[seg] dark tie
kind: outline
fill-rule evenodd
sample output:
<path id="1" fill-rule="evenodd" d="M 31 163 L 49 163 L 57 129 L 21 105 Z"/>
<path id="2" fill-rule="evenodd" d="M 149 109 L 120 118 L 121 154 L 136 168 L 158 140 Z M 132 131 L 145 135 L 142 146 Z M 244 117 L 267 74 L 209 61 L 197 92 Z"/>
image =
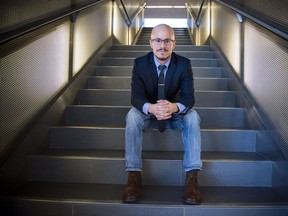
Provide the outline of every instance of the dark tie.
<path id="1" fill-rule="evenodd" d="M 158 99 L 165 99 L 165 84 L 164 75 L 164 71 L 166 67 L 165 65 L 159 65 L 158 67 L 160 71 L 160 73 L 158 77 Z M 166 127 L 166 125 L 165 120 L 159 120 L 158 123 L 158 128 L 160 132 L 164 132 L 164 131 Z"/>

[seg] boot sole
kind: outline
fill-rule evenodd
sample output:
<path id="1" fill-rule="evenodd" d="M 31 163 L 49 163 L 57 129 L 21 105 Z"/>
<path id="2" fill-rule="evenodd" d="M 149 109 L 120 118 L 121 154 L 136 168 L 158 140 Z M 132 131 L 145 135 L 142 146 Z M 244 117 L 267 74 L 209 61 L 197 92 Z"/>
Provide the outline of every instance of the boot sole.
<path id="1" fill-rule="evenodd" d="M 194 201 L 190 200 L 183 200 L 183 203 L 187 205 L 200 205 L 201 203 L 201 201 L 199 202 Z"/>

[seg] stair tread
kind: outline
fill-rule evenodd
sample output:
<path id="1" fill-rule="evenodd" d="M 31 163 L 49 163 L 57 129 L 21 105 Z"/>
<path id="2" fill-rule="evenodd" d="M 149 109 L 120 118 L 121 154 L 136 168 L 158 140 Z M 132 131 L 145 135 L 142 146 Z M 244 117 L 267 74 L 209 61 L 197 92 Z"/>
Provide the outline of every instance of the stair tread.
<path id="1" fill-rule="evenodd" d="M 94 88 L 90 87 L 92 88 L 79 89 L 79 91 L 96 91 L 100 92 L 101 91 L 105 92 L 110 91 L 127 92 L 131 92 L 131 89 L 125 88 L 127 89 L 113 88 L 109 88 L 105 89 L 101 88 Z M 236 91 L 226 90 L 199 90 L 195 89 L 194 91 L 195 93 L 200 92 L 215 93 L 213 92 L 220 93 L 232 93 L 230 94 L 236 93 Z"/>
<path id="2" fill-rule="evenodd" d="M 94 158 L 92 159 L 100 158 L 105 159 L 109 158 L 118 159 L 124 159 L 124 154 L 125 154 L 124 150 L 106 150 L 84 149 L 56 149 L 58 148 L 52 149 L 52 148 L 45 151 L 41 154 L 34 156 L 37 157 L 59 157 L 63 158 L 65 157 L 74 158 L 72 157 L 79 158 Z M 254 152 L 202 152 L 201 157 L 203 161 L 225 161 L 229 162 L 244 161 L 266 161 L 268 159 Z M 183 156 L 183 151 L 177 151 L 170 152 L 172 151 L 143 151 L 142 156 L 143 159 L 154 160 L 182 160 Z"/>
<path id="3" fill-rule="evenodd" d="M 133 66 L 96 66 L 92 67 L 95 69 L 95 76 L 99 77 L 104 76 L 115 76 L 113 77 L 122 76 L 131 76 L 132 74 L 132 70 Z M 194 74 L 194 78 L 199 77 L 212 77 L 219 78 L 223 77 L 223 68 L 221 67 L 204 67 L 206 66 L 196 67 L 192 66 L 193 74 Z"/>
<path id="4" fill-rule="evenodd" d="M 120 76 L 122 77 L 116 76 L 114 77 L 102 75 L 103 76 L 87 76 L 87 78 L 94 79 L 100 79 L 98 78 L 105 79 L 119 79 L 117 80 L 124 79 L 129 79 L 132 77 L 130 76 Z M 220 77 L 221 78 L 215 77 L 196 77 L 193 79 L 197 81 L 198 80 L 231 80 L 230 78 Z"/>
<path id="5" fill-rule="evenodd" d="M 96 107 L 107 108 L 130 108 L 133 106 L 131 105 L 128 106 L 124 105 L 111 106 L 103 105 L 86 105 L 72 104 L 74 105 L 69 105 L 66 107 L 89 107 L 94 108 L 92 107 L 98 108 Z M 199 109 L 208 110 L 220 110 L 224 109 L 228 110 L 232 109 L 239 110 L 244 110 L 244 108 L 240 107 L 194 107 L 194 109 L 198 109 L 201 110 Z"/>
<path id="6" fill-rule="evenodd" d="M 115 59 L 113 60 L 121 59 L 119 60 L 126 59 L 133 59 L 134 61 L 135 57 L 107 57 L 103 56 L 105 57 L 101 57 L 101 59 Z M 195 58 L 189 58 L 187 59 L 194 60 L 211 60 L 216 61 L 219 59 L 212 57 L 202 58 L 204 57 L 197 58 L 193 57 Z"/>
<path id="7" fill-rule="evenodd" d="M 192 51 L 186 50 L 180 50 L 175 52 L 182 54 L 180 53 L 215 53 L 215 51 L 211 50 L 201 50 L 197 51 L 193 50 Z M 143 50 L 124 50 L 132 53 L 145 53 L 146 55 L 147 51 Z M 111 53 L 116 52 L 114 53 L 124 52 L 121 50 L 116 50 L 110 49 L 112 50 L 108 50 L 108 52 L 113 52 Z"/>
<path id="8" fill-rule="evenodd" d="M 110 50 L 119 50 L 119 49 L 123 51 L 126 50 L 143 50 L 150 51 L 151 49 L 150 45 L 148 43 L 150 42 L 147 42 L 147 44 L 137 44 L 132 46 L 130 45 L 113 45 Z M 206 45 L 196 46 L 197 45 L 185 44 L 186 45 L 181 44 L 177 44 L 177 45 L 174 49 L 175 53 L 176 52 L 180 50 L 182 51 L 183 50 L 192 51 L 197 50 L 211 50 L 210 46 Z"/>
<path id="9" fill-rule="evenodd" d="M 122 68 L 133 69 L 133 66 L 122 65 L 118 66 L 112 65 L 94 65 L 96 66 L 92 66 L 97 69 L 98 68 L 113 68 L 118 69 L 119 67 Z M 192 66 L 192 70 L 193 68 L 198 69 L 206 69 L 204 68 L 211 69 L 219 69 L 224 67 L 207 66 L 200 67 L 198 66 Z"/>
<path id="10" fill-rule="evenodd" d="M 57 128 L 64 129 L 62 128 L 78 129 L 76 128 L 83 129 L 90 129 L 95 130 L 99 129 L 104 130 L 113 130 L 111 129 L 118 130 L 123 130 L 126 128 L 124 127 L 117 127 L 111 128 L 113 127 L 91 126 L 86 126 L 78 125 L 80 126 L 74 125 L 59 125 L 57 126 L 52 126 L 49 128 Z M 201 132 L 207 131 L 218 132 L 229 131 L 233 132 L 237 131 L 241 132 L 244 131 L 251 132 L 255 132 L 255 130 L 251 129 L 233 129 L 229 128 L 225 129 L 215 128 L 208 129 L 210 128 L 203 128 L 202 127 Z M 174 133 L 175 130 L 167 129 L 166 128 L 165 133 Z M 148 130 L 152 130 L 158 133 L 158 129 L 150 129 Z"/>
<path id="11" fill-rule="evenodd" d="M 11 194 L 11 198 L 47 201 L 53 200 L 53 202 L 90 203 L 122 204 L 121 198 L 125 185 L 103 184 L 81 183 L 39 182 L 29 182 L 20 187 Z M 283 198 L 270 187 L 232 187 L 204 186 L 200 187 L 203 197 L 202 205 L 221 205 L 225 204 L 225 206 L 260 206 L 258 205 L 272 206 L 287 205 L 288 201 Z M 142 191 L 141 205 L 145 204 L 164 205 L 183 205 L 182 200 L 183 187 L 179 186 L 160 186 L 144 185 Z"/>

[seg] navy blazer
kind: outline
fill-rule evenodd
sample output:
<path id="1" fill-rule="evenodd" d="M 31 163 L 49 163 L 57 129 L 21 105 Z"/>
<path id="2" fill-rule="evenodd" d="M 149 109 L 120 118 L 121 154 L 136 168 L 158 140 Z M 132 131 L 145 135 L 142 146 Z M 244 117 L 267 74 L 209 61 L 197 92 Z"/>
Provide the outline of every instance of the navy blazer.
<path id="1" fill-rule="evenodd" d="M 194 103 L 195 103 L 194 92 L 193 74 L 191 65 L 190 60 L 177 54 L 173 52 L 171 58 L 169 66 L 166 74 L 165 83 L 165 99 L 169 101 L 174 103 L 178 102 L 186 106 L 187 110 L 193 107 Z M 144 104 L 148 102 L 154 104 L 158 99 L 158 78 L 157 69 L 154 60 L 154 55 L 152 51 L 143 56 L 135 59 L 132 73 L 131 94 L 131 102 L 133 106 L 142 112 L 142 108 Z"/>

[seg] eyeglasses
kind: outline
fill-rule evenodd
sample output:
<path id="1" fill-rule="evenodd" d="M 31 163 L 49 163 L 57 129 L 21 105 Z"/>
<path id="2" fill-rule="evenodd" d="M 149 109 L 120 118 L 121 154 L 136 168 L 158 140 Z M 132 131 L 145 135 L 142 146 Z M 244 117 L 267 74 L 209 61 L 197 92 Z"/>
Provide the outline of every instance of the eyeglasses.
<path id="1" fill-rule="evenodd" d="M 151 39 L 152 43 L 153 42 L 157 45 L 161 45 L 162 42 L 164 42 L 164 44 L 168 46 L 172 44 L 175 40 L 174 40 L 167 38 L 163 40 L 159 38 L 154 38 L 156 39 Z"/>

